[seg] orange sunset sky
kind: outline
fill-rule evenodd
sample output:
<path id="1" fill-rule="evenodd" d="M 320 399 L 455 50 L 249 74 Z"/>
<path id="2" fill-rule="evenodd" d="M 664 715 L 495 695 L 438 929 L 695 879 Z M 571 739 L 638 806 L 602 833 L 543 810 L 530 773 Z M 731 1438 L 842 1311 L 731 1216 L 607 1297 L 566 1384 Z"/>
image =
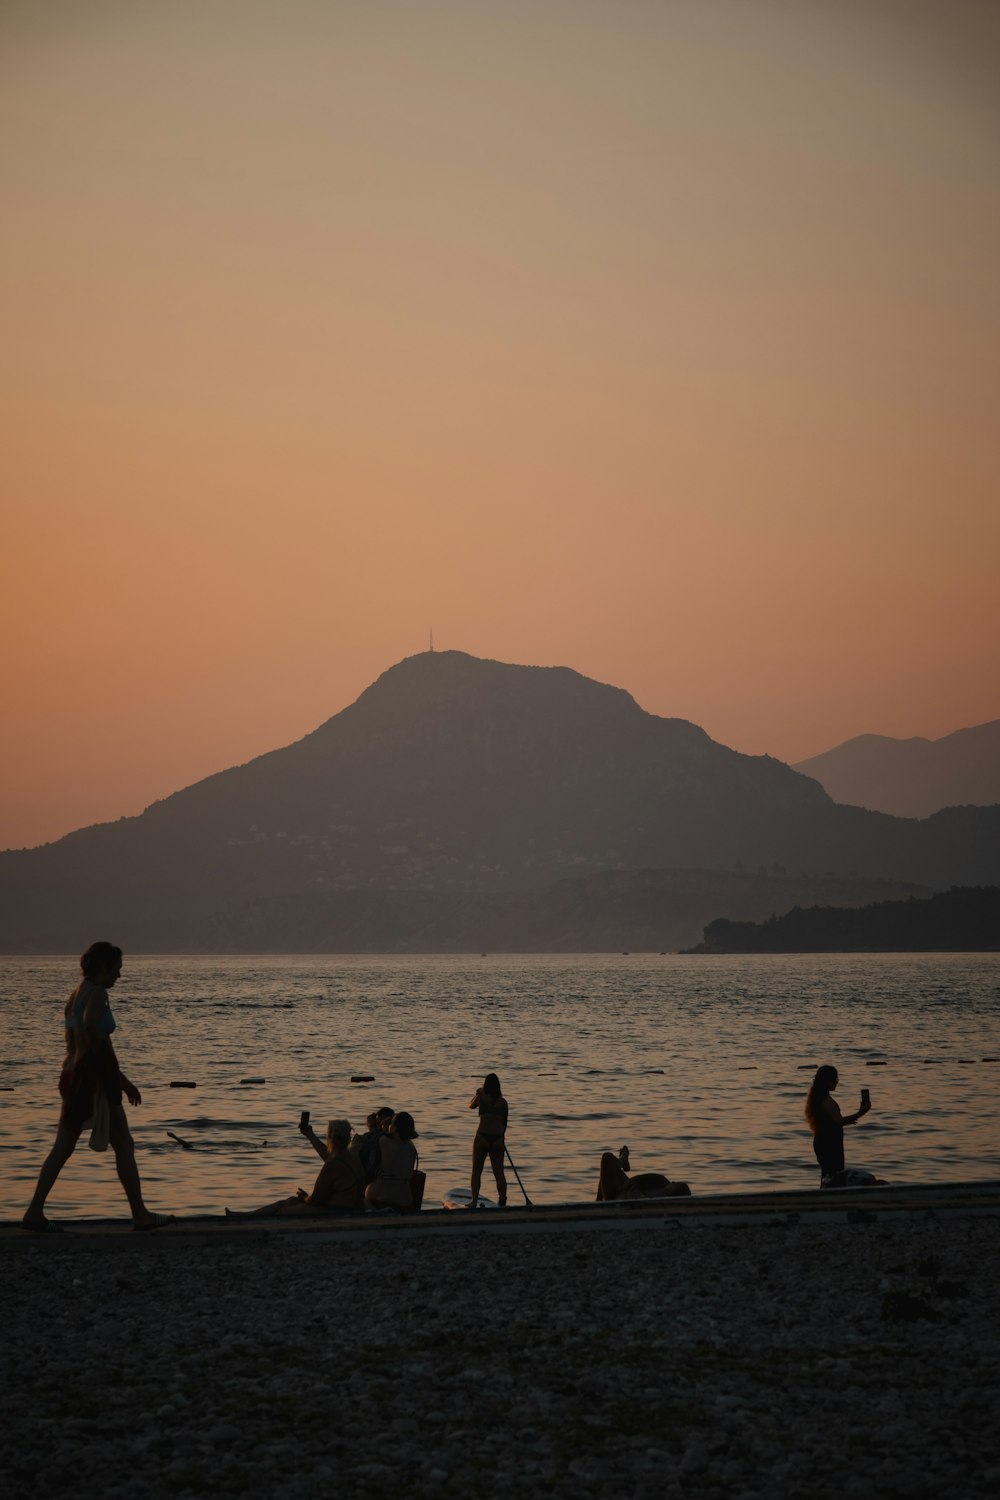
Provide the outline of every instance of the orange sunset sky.
<path id="1" fill-rule="evenodd" d="M 517 663 L 562 664 L 628 689 L 647 710 L 692 719 L 725 745 L 797 761 L 861 732 L 935 736 L 1000 716 L 1000 8 L 989 0 L 781 0 L 478 0 L 341 3 L 336 0 L 5 0 L 0 7 L 0 172 L 2 176 L 0 415 L 4 541 L 0 847 L 35 843 L 141 808 L 193 780 L 293 740 L 340 710 L 392 663 L 434 644 Z"/>

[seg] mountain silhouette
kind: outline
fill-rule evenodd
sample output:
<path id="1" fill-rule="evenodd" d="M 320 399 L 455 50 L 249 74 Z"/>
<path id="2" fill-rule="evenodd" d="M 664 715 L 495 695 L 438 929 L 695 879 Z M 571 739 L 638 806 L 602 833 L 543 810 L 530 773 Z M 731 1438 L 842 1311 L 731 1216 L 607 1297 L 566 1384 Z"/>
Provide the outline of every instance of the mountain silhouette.
<path id="1" fill-rule="evenodd" d="M 926 817 L 945 807 L 967 805 L 990 805 L 1000 803 L 1000 719 L 961 730 L 934 741 L 923 738 L 898 739 L 871 734 L 857 736 L 823 753 L 797 764 L 794 769 L 819 781 L 835 801 L 908 817 Z"/>
<path id="2" fill-rule="evenodd" d="M 369 947 L 394 947 L 393 931 L 377 931 L 403 899 L 435 907 L 433 929 L 447 938 L 449 908 L 488 898 L 501 905 L 562 882 L 609 872 L 664 869 L 855 875 L 937 889 L 1000 879 L 1000 809 L 952 809 L 922 823 L 836 805 L 819 784 L 774 759 L 734 753 L 687 721 L 649 715 L 625 692 L 566 669 L 508 665 L 455 652 L 427 652 L 394 665 L 348 707 L 301 740 L 181 790 L 133 817 L 84 829 L 37 849 L 0 853 L 0 946 L 7 951 L 70 951 L 103 932 L 132 947 L 167 951 L 225 945 L 224 933 L 240 929 L 239 948 L 254 947 L 254 911 L 260 914 L 260 946 L 288 950 L 280 916 L 291 933 L 304 910 L 319 912 L 313 936 L 349 905 L 366 904 Z M 517 946 L 517 919 L 507 929 L 507 946 Z M 727 914 L 715 906 L 700 918 Z"/>

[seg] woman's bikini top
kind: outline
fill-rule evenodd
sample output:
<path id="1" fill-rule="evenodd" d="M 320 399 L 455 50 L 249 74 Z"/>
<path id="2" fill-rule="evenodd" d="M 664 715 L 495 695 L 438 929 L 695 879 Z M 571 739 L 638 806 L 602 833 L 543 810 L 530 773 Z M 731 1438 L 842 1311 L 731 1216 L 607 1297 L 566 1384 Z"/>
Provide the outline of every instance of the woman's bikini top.
<path id="1" fill-rule="evenodd" d="M 71 1010 L 64 1020 L 64 1024 L 67 1029 L 82 1029 L 84 1025 L 84 1015 L 91 991 L 100 988 L 89 981 L 84 981 L 78 991 Z M 109 1035 L 116 1030 L 116 1022 L 105 992 L 105 1007 L 96 1021 L 95 1028 L 101 1035 Z"/>
<path id="2" fill-rule="evenodd" d="M 505 1132 L 508 1120 L 508 1106 L 504 1096 L 490 1096 L 480 1092 L 478 1109 L 479 1119 L 479 1133 L 486 1137 L 501 1137 Z"/>

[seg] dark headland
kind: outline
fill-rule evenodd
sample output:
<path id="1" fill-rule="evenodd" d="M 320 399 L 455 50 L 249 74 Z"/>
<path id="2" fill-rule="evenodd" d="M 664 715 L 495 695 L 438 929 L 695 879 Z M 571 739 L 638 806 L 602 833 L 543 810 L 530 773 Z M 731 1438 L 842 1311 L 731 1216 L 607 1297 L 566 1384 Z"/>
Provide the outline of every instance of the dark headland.
<path id="1" fill-rule="evenodd" d="M 741 921 L 719 918 L 706 926 L 702 942 L 689 951 L 708 954 L 747 953 L 1000 951 L 1000 888 L 993 886 L 954 889 L 925 899 L 886 901 L 855 908 L 816 905 L 806 909 L 797 906 L 780 916 L 773 915 L 763 922 Z"/>
<path id="2" fill-rule="evenodd" d="M 693 944 L 711 919 L 758 920 L 797 905 L 861 906 L 964 886 L 1000 883 L 1000 807 L 950 807 L 923 821 L 836 804 L 817 782 L 770 757 L 739 755 L 688 721 L 648 714 L 625 692 L 563 668 L 516 666 L 451 652 L 427 652 L 394 665 L 348 707 L 299 741 L 182 789 L 135 816 L 84 829 L 37 849 L 0 852 L 0 952 L 73 952 L 99 932 L 119 933 L 132 952 L 348 952 L 672 950 Z"/>

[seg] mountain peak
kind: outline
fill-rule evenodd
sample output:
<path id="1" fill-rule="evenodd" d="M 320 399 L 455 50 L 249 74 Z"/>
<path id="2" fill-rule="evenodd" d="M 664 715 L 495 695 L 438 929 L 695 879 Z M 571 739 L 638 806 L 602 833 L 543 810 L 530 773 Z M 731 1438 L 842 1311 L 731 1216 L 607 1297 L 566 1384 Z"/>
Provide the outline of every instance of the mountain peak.
<path id="1" fill-rule="evenodd" d="M 547 694 L 577 692 L 606 694 L 639 707 L 625 690 L 600 683 L 566 666 L 540 666 L 508 663 L 488 658 L 480 658 L 459 650 L 428 650 L 403 659 L 382 673 L 360 697 L 366 697 L 387 687 L 396 689 L 413 685 L 423 688 L 447 687 L 460 692 L 464 688 L 486 687 L 492 690 L 500 690 L 518 685 L 522 690 L 534 688 Z"/>
<path id="2" fill-rule="evenodd" d="M 952 732 L 934 741 L 923 737 L 898 738 L 864 733 L 797 765 L 793 768 L 819 781 L 836 801 L 908 817 L 927 817 L 947 806 L 970 805 L 992 805 L 1000 802 L 1000 719 Z"/>
<path id="3" fill-rule="evenodd" d="M 362 722 L 369 731 L 381 727 L 396 731 L 417 721 L 424 727 L 450 719 L 457 725 L 477 718 L 494 725 L 524 717 L 555 722 L 596 717 L 618 722 L 622 716 L 650 718 L 626 691 L 586 677 L 570 668 L 513 664 L 477 657 L 458 650 L 426 651 L 404 659 L 382 673 L 349 708 L 322 724 L 316 733 L 325 737 L 347 718 Z"/>

